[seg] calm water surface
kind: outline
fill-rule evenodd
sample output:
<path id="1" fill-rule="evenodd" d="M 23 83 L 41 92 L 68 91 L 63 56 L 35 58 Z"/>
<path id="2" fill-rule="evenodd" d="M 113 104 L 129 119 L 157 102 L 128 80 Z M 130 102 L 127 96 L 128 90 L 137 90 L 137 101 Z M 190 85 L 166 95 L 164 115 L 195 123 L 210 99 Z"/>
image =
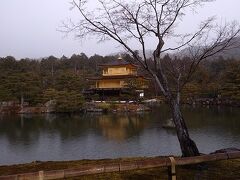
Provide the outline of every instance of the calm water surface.
<path id="1" fill-rule="evenodd" d="M 180 150 L 175 131 L 163 129 L 162 126 L 166 120 L 170 118 L 170 114 L 166 106 L 161 106 L 148 113 L 132 114 L 81 114 L 68 116 L 63 114 L 31 115 L 0 116 L 0 164 L 7 164 L 24 163 L 39 160 L 43 161 L 54 160 L 66 160 L 89 159 L 110 158 L 140 156 L 154 156 L 174 154 L 175 155 L 180 155 Z M 184 107 L 183 109 L 191 137 L 194 139 L 202 153 L 208 153 L 222 148 L 231 147 L 235 147 L 240 148 L 240 109 L 228 108 L 196 108 Z"/>

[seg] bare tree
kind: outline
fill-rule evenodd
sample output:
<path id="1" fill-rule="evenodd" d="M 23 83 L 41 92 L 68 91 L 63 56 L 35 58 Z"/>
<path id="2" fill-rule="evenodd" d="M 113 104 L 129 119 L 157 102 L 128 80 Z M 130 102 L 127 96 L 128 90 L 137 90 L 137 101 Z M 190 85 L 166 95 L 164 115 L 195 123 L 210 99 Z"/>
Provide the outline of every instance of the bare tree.
<path id="1" fill-rule="evenodd" d="M 188 82 L 200 63 L 204 60 L 220 52 L 233 48 L 236 44 L 235 39 L 239 34 L 239 27 L 236 22 L 226 23 L 221 26 L 215 23 L 215 18 L 210 18 L 200 23 L 199 27 L 196 32 L 187 34 L 179 34 L 175 33 L 177 25 L 188 10 L 193 10 L 207 2 L 211 2 L 213 0 L 140 0 L 136 1 L 126 0 L 97 0 L 97 8 L 92 8 L 87 0 L 72 0 L 73 8 L 77 8 L 80 14 L 80 20 L 76 23 L 70 21 L 63 24 L 63 31 L 66 33 L 74 32 L 77 38 L 83 38 L 89 36 L 96 36 L 99 41 L 113 40 L 126 49 L 130 53 L 137 63 L 141 65 L 151 76 L 165 97 L 171 109 L 172 115 L 176 128 L 178 138 L 183 156 L 194 156 L 199 155 L 199 151 L 195 143 L 190 137 L 180 107 L 180 93 L 185 84 Z M 170 60 L 164 63 L 161 57 L 163 53 L 167 53 L 171 51 L 181 50 L 185 49 L 191 58 L 187 61 L 183 60 L 182 61 Z M 156 44 L 152 59 L 154 66 L 150 66 L 146 54 L 146 41 L 149 37 L 153 38 Z M 165 41 L 172 38 L 176 38 L 181 41 L 175 47 L 165 48 Z M 131 47 L 129 40 L 135 41 L 140 45 L 142 53 L 141 57 L 135 52 L 136 47 Z"/>

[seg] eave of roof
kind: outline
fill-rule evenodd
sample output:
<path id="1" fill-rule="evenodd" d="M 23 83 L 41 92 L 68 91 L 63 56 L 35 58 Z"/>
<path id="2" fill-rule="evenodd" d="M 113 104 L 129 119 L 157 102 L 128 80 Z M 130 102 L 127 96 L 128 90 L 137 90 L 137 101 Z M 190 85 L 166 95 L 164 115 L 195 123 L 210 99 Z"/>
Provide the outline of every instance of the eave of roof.
<path id="1" fill-rule="evenodd" d="M 135 78 L 142 78 L 148 80 L 149 80 L 151 79 L 140 75 L 116 75 L 114 76 L 108 76 L 94 77 L 88 78 L 88 80 L 105 80 L 116 79 L 120 79 Z"/>

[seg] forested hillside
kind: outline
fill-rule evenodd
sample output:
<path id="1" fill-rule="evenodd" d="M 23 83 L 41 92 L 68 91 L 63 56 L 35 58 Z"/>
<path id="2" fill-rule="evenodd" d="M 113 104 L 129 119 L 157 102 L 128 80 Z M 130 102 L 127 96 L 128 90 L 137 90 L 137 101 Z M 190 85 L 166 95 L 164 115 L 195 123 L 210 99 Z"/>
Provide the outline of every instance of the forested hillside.
<path id="1" fill-rule="evenodd" d="M 82 103 L 84 98 L 82 92 L 84 89 L 89 87 L 89 83 L 86 79 L 89 77 L 101 74 L 101 70 L 98 65 L 112 60 L 117 58 L 117 56 L 104 56 L 96 55 L 89 57 L 82 53 L 79 55 L 72 55 L 72 57 L 68 58 L 64 56 L 60 59 L 52 56 L 40 60 L 24 59 L 17 60 L 11 56 L 0 58 L 0 102 L 5 101 L 16 101 L 20 102 L 22 98 L 31 105 L 43 104 L 50 100 L 57 99 L 59 109 L 63 109 L 71 103 L 73 108 L 78 106 Z M 240 100 L 240 61 L 233 59 L 224 59 L 222 56 L 213 61 L 207 61 L 202 64 L 187 86 L 183 89 L 183 99 L 187 97 L 196 98 L 213 98 L 221 96 L 223 98 L 227 98 L 235 100 Z M 149 96 L 159 95 L 154 88 L 154 85 L 150 86 Z M 126 60 L 132 60 L 130 56 L 125 54 L 123 55 Z M 170 56 L 165 56 L 166 61 Z"/>

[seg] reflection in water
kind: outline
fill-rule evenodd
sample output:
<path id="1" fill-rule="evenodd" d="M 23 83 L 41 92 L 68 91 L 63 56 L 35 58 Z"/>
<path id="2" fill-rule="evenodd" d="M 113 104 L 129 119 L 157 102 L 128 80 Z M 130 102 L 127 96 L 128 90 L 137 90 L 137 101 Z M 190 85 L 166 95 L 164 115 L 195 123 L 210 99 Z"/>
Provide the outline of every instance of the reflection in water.
<path id="1" fill-rule="evenodd" d="M 164 122 L 171 117 L 169 111 L 166 106 L 161 106 L 148 113 L 134 114 L 117 114 L 76 114 L 72 115 L 58 114 L 30 115 L 22 115 L 0 116 L 0 149 L 1 153 L 0 160 L 0 164 L 8 164 L 28 162 L 36 160 L 63 160 L 107 158 L 137 156 L 153 156 L 173 154 L 180 154 L 180 150 L 175 131 L 161 128 Z M 228 108 L 195 108 L 183 107 L 184 114 L 191 136 L 196 142 L 199 147 L 201 152 L 208 153 L 217 149 L 228 147 L 235 147 L 240 148 L 240 120 L 239 122 L 240 113 L 238 109 Z"/>
<path id="2" fill-rule="evenodd" d="M 105 115 L 99 116 L 97 120 L 98 124 L 98 127 L 106 138 L 118 141 L 123 141 L 131 137 L 131 136 L 138 135 L 147 125 L 148 120 L 148 116 L 141 114 L 123 114 L 125 115 L 119 114 L 113 114 L 111 115 Z"/>

